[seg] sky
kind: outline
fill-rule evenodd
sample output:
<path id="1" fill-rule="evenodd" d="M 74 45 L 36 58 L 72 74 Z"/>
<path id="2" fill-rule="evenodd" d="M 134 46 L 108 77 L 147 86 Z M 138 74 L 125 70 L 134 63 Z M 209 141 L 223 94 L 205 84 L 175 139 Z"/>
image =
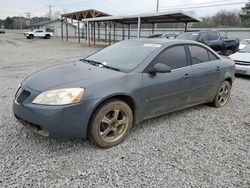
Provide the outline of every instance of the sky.
<path id="1" fill-rule="evenodd" d="M 37 16 L 43 16 L 49 13 L 49 9 L 48 5 L 52 5 L 52 12 L 59 12 L 63 13 L 82 10 L 90 9 L 94 9 L 108 13 L 112 15 L 125 15 L 156 11 L 157 0 L 69 0 L 15 0 L 0 0 L 0 19 L 4 19 L 8 16 L 26 16 L 25 13 L 30 12 L 32 17 Z M 180 10 L 187 11 L 191 11 L 195 12 L 196 16 L 200 17 L 214 14 L 215 13 L 220 10 L 240 10 L 248 0 L 183 0 L 159 0 L 159 12 L 168 11 Z M 223 5 L 221 6 L 212 6 L 214 5 Z M 230 4 L 232 5 L 225 5 Z M 211 7 L 204 7 L 209 6 Z"/>

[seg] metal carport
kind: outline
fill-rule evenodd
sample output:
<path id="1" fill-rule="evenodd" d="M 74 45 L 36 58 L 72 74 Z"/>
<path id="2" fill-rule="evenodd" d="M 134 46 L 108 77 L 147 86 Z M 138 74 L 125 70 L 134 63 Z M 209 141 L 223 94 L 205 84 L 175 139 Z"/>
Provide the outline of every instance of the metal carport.
<path id="1" fill-rule="evenodd" d="M 152 30 L 154 30 L 155 26 L 155 24 L 160 23 L 184 23 L 185 25 L 185 32 L 187 29 L 187 24 L 191 22 L 201 22 L 201 19 L 197 18 L 182 11 L 176 11 L 175 12 L 171 12 L 149 13 L 141 14 L 126 16 L 108 16 L 96 18 L 82 19 L 84 20 L 81 21 L 86 22 L 87 30 L 87 42 L 90 47 L 90 43 L 89 24 L 94 25 L 94 37 L 93 41 L 95 46 L 95 24 L 96 22 L 99 26 L 101 22 L 105 24 L 104 25 L 109 27 L 110 31 L 113 25 L 113 27 L 114 33 L 113 31 L 114 36 L 113 37 L 115 42 L 115 30 L 117 23 L 122 24 L 123 34 L 123 41 L 124 39 L 124 25 L 128 25 L 128 36 L 130 33 L 130 25 L 133 24 L 137 24 L 137 38 L 140 38 L 141 26 L 141 24 L 152 24 Z M 106 34 L 106 28 L 105 26 L 105 36 Z M 109 38 L 109 44 L 110 42 L 110 36 Z"/>
<path id="2" fill-rule="evenodd" d="M 109 14 L 99 11 L 92 9 L 88 9 L 90 10 L 86 10 L 69 13 L 63 14 L 61 16 L 61 36 L 63 41 L 64 32 L 63 31 L 63 23 L 65 20 L 66 24 L 66 39 L 68 42 L 68 19 L 71 19 L 71 21 L 76 20 L 77 20 L 78 32 L 78 41 L 80 44 L 80 21 L 84 20 L 82 19 L 94 18 L 106 16 L 110 16 Z"/>

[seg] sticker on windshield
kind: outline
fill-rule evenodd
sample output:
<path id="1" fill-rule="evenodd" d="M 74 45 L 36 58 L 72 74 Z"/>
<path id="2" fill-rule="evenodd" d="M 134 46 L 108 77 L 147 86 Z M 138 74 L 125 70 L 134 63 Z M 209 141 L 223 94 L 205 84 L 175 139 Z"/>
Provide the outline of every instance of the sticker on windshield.
<path id="1" fill-rule="evenodd" d="M 163 45 L 151 43 L 146 43 L 142 46 L 145 47 L 149 47 L 158 48 L 162 46 Z"/>

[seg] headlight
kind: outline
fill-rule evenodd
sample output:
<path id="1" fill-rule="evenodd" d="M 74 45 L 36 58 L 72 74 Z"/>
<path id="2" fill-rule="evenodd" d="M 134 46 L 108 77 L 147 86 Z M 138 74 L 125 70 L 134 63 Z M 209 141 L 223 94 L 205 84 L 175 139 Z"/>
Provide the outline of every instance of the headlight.
<path id="1" fill-rule="evenodd" d="M 84 89 L 82 88 L 68 88 L 66 89 L 62 89 L 47 91 L 42 93 L 35 98 L 32 103 L 34 104 L 51 105 L 61 105 L 72 104 L 80 102 L 81 99 L 84 94 Z"/>

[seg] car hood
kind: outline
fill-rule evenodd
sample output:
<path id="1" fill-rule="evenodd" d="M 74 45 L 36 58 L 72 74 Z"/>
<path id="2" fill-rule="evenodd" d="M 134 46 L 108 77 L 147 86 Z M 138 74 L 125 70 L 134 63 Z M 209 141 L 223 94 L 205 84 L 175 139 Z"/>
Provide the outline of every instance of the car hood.
<path id="1" fill-rule="evenodd" d="M 127 73 L 120 72 L 113 70 L 99 67 L 88 64 L 81 61 L 66 63 L 49 67 L 45 69 L 38 71 L 26 78 L 22 83 L 23 86 L 41 92 L 54 89 L 58 89 L 68 87 L 85 87 L 91 84 L 94 84 L 103 81 L 116 78 Z"/>
<path id="2" fill-rule="evenodd" d="M 242 53 L 238 52 L 233 54 L 229 57 L 236 61 L 241 61 L 250 62 L 250 53 Z"/>

